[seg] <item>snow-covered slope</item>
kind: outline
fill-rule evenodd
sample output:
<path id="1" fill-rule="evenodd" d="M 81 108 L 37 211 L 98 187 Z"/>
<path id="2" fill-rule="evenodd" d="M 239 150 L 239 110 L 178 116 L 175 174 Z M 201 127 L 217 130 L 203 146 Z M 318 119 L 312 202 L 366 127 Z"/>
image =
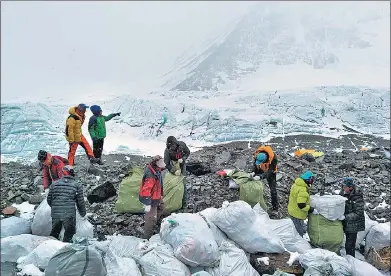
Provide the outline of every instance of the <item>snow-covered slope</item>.
<path id="1" fill-rule="evenodd" d="M 105 114 L 122 111 L 122 115 L 107 123 L 108 134 L 105 144 L 105 151 L 129 152 L 143 154 L 162 154 L 165 139 L 169 135 L 174 135 L 185 141 L 194 148 L 209 144 L 237 140 L 263 140 L 273 136 L 300 133 L 314 133 L 335 136 L 352 130 L 388 137 L 390 120 L 390 88 L 378 89 L 341 86 L 339 87 L 318 87 L 299 90 L 292 90 L 261 92 L 257 91 L 249 92 L 245 95 L 240 93 L 206 92 L 190 95 L 179 95 L 175 92 L 149 94 L 141 97 L 124 96 L 100 102 Z M 4 161 L 14 158 L 35 159 L 38 150 L 45 149 L 51 152 L 66 155 L 68 148 L 63 132 L 69 106 L 56 106 L 28 103 L 26 104 L 2 104 L 1 109 L 1 153 Z M 168 116 L 168 122 L 158 131 L 164 113 Z M 85 122 L 83 132 L 90 140 Z M 92 114 L 88 111 L 88 117 Z"/>
<path id="2" fill-rule="evenodd" d="M 389 61 L 390 57 L 390 2 L 384 2 L 273 2 L 263 2 L 246 15 L 226 34 L 209 45 L 210 47 L 200 51 L 198 56 L 189 58 L 186 65 L 184 60 L 172 72 L 166 87 L 173 90 L 186 91 L 195 91 L 237 89 L 246 90 L 247 87 L 267 89 L 278 89 L 324 85 L 375 85 L 388 86 L 390 73 Z"/>

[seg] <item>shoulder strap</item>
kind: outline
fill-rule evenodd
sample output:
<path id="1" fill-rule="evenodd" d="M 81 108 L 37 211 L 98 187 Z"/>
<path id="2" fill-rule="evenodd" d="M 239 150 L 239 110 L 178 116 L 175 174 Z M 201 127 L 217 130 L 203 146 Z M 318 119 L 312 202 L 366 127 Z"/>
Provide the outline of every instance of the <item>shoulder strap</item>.
<path id="1" fill-rule="evenodd" d="M 79 120 L 81 119 L 77 116 L 72 114 L 68 116 L 68 120 L 70 118 L 76 119 L 74 120 Z"/>

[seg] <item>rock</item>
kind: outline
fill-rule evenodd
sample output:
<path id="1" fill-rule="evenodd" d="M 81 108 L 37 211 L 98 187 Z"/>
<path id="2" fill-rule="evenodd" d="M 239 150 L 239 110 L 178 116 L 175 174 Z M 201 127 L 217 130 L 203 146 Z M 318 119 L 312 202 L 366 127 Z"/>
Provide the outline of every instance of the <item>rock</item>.
<path id="1" fill-rule="evenodd" d="M 247 168 L 247 164 L 246 159 L 238 159 L 234 164 L 235 167 L 242 170 L 246 170 Z"/>
<path id="2" fill-rule="evenodd" d="M 15 198 L 15 203 L 18 204 L 22 204 L 23 202 L 22 198 L 19 196 Z"/>
<path id="3" fill-rule="evenodd" d="M 349 170 L 353 169 L 354 165 L 354 163 L 352 162 L 344 162 L 346 163 L 342 163 L 341 166 L 340 164 L 338 168 L 340 169 L 344 169 Z"/>
<path id="4" fill-rule="evenodd" d="M 29 195 L 29 200 L 28 200 L 30 204 L 34 204 L 38 205 L 44 200 L 44 196 L 40 195 L 41 194 L 37 194 L 35 195 Z"/>
<path id="5" fill-rule="evenodd" d="M 220 165 L 222 165 L 228 163 L 231 158 L 231 153 L 228 151 L 223 151 L 223 152 L 215 157 L 215 164 Z"/>
<path id="6" fill-rule="evenodd" d="M 92 164 L 88 167 L 87 171 L 88 173 L 96 176 L 101 176 L 101 178 L 104 174 L 105 173 L 101 170 L 97 168 L 93 165 Z"/>
<path id="7" fill-rule="evenodd" d="M 122 217 L 117 217 L 114 221 L 114 223 L 119 224 L 125 221 L 126 220 Z"/>
<path id="8" fill-rule="evenodd" d="M 315 160 L 314 156 L 308 153 L 306 153 L 302 155 L 301 158 L 301 159 L 305 160 L 309 162 L 314 162 Z"/>
<path id="9" fill-rule="evenodd" d="M 117 195 L 116 189 L 115 188 L 112 182 L 108 181 L 103 184 L 99 186 L 94 189 L 88 194 L 87 199 L 88 200 L 90 204 L 97 202 L 103 202 L 108 199 L 116 195 Z"/>
<path id="10" fill-rule="evenodd" d="M 33 184 L 34 182 L 34 186 L 43 185 L 43 182 L 41 181 L 43 181 L 41 176 L 36 176 L 34 179 Z"/>
<path id="11" fill-rule="evenodd" d="M 292 162 L 287 162 L 286 164 L 291 167 L 295 169 L 296 170 L 300 169 L 302 166 L 301 164 Z"/>
<path id="12" fill-rule="evenodd" d="M 250 262 L 256 271 L 261 275 L 268 274 L 273 275 L 275 271 L 279 270 L 283 272 L 290 273 L 296 275 L 301 275 L 305 271 L 301 266 L 297 260 L 291 267 L 287 263 L 290 257 L 290 254 L 286 252 L 283 253 L 279 254 L 260 253 L 256 254 L 250 254 Z M 263 257 L 269 257 L 269 265 L 267 265 L 262 262 L 258 262 L 257 259 Z"/>
<path id="13" fill-rule="evenodd" d="M 8 192 L 8 196 L 7 200 L 9 201 L 13 199 L 16 195 L 10 190 Z"/>
<path id="14" fill-rule="evenodd" d="M 211 172 L 211 171 L 210 167 L 206 164 L 198 161 L 192 161 L 194 162 L 190 162 L 186 163 L 186 171 L 194 175 L 199 176 L 204 175 Z"/>
<path id="15" fill-rule="evenodd" d="M 384 170 L 380 173 L 384 176 L 389 176 L 389 171 L 386 171 Z"/>
<path id="16" fill-rule="evenodd" d="M 19 188 L 21 190 L 28 190 L 28 186 L 24 184 L 22 185 L 20 185 Z"/>
<path id="17" fill-rule="evenodd" d="M 25 193 L 21 195 L 21 197 L 23 200 L 24 201 L 29 201 L 30 199 L 30 195 L 29 195 Z"/>
<path id="18" fill-rule="evenodd" d="M 22 185 L 26 185 L 27 188 L 27 185 L 30 181 L 30 179 L 26 177 L 22 179 L 21 183 Z"/>
<path id="19" fill-rule="evenodd" d="M 276 177 L 276 181 L 280 181 L 282 178 L 283 177 L 281 173 L 277 173 Z"/>
<path id="20" fill-rule="evenodd" d="M 335 183 L 337 183 L 337 180 L 331 177 L 326 177 L 325 180 L 325 185 L 329 186 Z"/>
<path id="21" fill-rule="evenodd" d="M 15 214 L 15 213 L 17 210 L 18 209 L 12 206 L 11 206 L 4 208 L 2 211 L 3 214 L 6 215 L 11 215 Z"/>

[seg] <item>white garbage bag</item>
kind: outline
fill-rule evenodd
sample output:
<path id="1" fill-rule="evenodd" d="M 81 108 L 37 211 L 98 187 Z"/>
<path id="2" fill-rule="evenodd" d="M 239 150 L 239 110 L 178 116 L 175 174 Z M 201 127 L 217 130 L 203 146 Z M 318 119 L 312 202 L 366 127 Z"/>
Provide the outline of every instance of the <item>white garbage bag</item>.
<path id="1" fill-rule="evenodd" d="M 37 267 L 31 264 L 29 264 L 25 266 L 19 269 L 22 269 L 15 275 L 20 276 L 44 276 L 45 274 L 44 272 L 40 271 L 41 270 Z"/>
<path id="2" fill-rule="evenodd" d="M 197 214 L 182 213 L 178 214 L 173 214 L 163 220 L 161 225 L 160 234 L 161 237 L 164 242 L 170 244 L 173 248 L 175 257 L 186 265 L 193 266 L 211 266 L 218 260 L 219 256 L 218 246 L 215 240 L 212 232 L 203 218 Z"/>
<path id="3" fill-rule="evenodd" d="M 267 225 L 267 216 L 259 215 L 254 212 L 249 204 L 243 201 L 236 201 L 231 203 L 224 202 L 222 208 L 218 209 L 213 218 L 213 223 L 225 233 L 229 238 L 235 242 L 246 251 L 250 253 L 264 252 L 267 253 L 281 253 L 285 251 L 283 243 L 278 236 L 273 233 L 271 229 Z"/>
<path id="4" fill-rule="evenodd" d="M 339 195 L 325 195 L 321 196 L 317 195 L 311 195 L 310 198 L 310 206 L 318 210 L 319 213 L 323 216 L 329 220 L 334 221 L 341 217 L 343 214 L 344 216 L 345 208 L 345 201 L 348 199 Z"/>
<path id="5" fill-rule="evenodd" d="M 214 276 L 209 273 L 205 271 L 201 271 L 191 274 L 193 276 Z"/>
<path id="6" fill-rule="evenodd" d="M 31 221 L 18 217 L 14 216 L 12 216 L 1 220 L 0 225 L 1 223 L 1 238 L 9 237 L 10 236 L 14 236 L 22 234 L 30 234 L 31 232 L 31 225 L 32 225 Z"/>
<path id="7" fill-rule="evenodd" d="M 390 222 L 386 222 L 388 223 L 380 223 L 372 227 L 369 231 L 366 237 L 365 248 L 365 252 L 367 253 L 371 247 L 375 248 L 377 250 L 386 247 L 390 246 Z"/>
<path id="8" fill-rule="evenodd" d="M 345 257 L 347 261 L 348 261 L 352 268 L 352 276 L 382 276 L 382 273 L 370 264 L 364 261 L 362 261 L 349 255 Z"/>
<path id="9" fill-rule="evenodd" d="M 150 248 L 151 250 L 142 256 L 139 262 L 142 268 L 143 275 L 148 276 L 153 276 L 157 275 L 162 276 L 186 276 L 190 275 L 190 272 L 186 265 L 181 262 L 175 258 L 172 247 L 168 244 L 162 245 L 163 244 L 157 245 L 156 244 Z"/>
<path id="10" fill-rule="evenodd" d="M 116 256 L 124 258 L 132 258 L 137 261 L 145 254 L 145 249 L 148 245 L 148 240 L 142 239 L 136 237 L 130 236 L 108 236 L 107 238 L 110 242 L 108 249 Z"/>
<path id="11" fill-rule="evenodd" d="M 213 217 L 217 211 L 217 209 L 215 208 L 208 208 L 198 213 L 207 221 L 207 223 L 212 232 L 216 242 L 217 243 L 219 247 L 223 241 L 227 241 L 228 239 L 224 232 L 223 232 L 212 222 L 213 218 Z"/>
<path id="12" fill-rule="evenodd" d="M 253 207 L 254 212 L 263 217 L 267 226 L 272 230 L 273 234 L 277 235 L 281 240 L 283 242 L 284 246 L 288 251 L 293 252 L 297 252 L 301 254 L 304 253 L 312 248 L 308 241 L 307 241 L 299 235 L 291 219 L 288 218 L 284 219 L 270 219 L 266 211 L 262 209 L 259 203 Z"/>
<path id="13" fill-rule="evenodd" d="M 11 236 L 1 239 L 1 262 L 16 262 L 18 258 L 27 255 L 42 243 L 52 238 L 32 235 L 30 234 L 20 234 L 22 235 Z"/>
<path id="14" fill-rule="evenodd" d="M 48 204 L 46 199 L 42 201 L 36 210 L 35 213 L 31 228 L 33 236 L 34 235 L 45 236 L 49 236 L 51 232 L 52 228 L 51 208 Z"/>
<path id="15" fill-rule="evenodd" d="M 372 227 L 380 223 L 377 223 L 379 222 L 370 219 L 366 212 L 365 213 L 365 230 L 363 231 L 358 232 L 357 237 L 356 244 L 356 248 L 359 249 L 361 244 L 363 243 L 368 233 Z"/>
<path id="16" fill-rule="evenodd" d="M 215 268 L 208 268 L 205 270 L 211 274 L 211 275 L 216 276 L 224 275 L 225 276 L 234 276 L 238 275 L 255 276 L 259 276 L 259 274 L 252 266 L 249 262 L 245 252 L 241 249 L 237 248 L 234 244 L 228 241 L 224 241 L 221 246 L 220 249 L 221 254 L 219 266 Z"/>
<path id="17" fill-rule="evenodd" d="M 130 258 L 118 257 L 111 251 L 109 249 L 105 255 L 104 261 L 106 265 L 107 275 L 108 276 L 142 276 L 141 272 L 140 272 L 139 268 L 134 259 Z"/>
<path id="18" fill-rule="evenodd" d="M 240 187 L 233 179 L 229 179 L 228 181 L 229 189 L 239 189 Z"/>
<path id="19" fill-rule="evenodd" d="M 76 231 L 75 235 L 79 237 L 82 237 L 93 238 L 93 233 L 94 229 L 93 226 L 87 219 L 85 220 L 82 219 L 78 211 L 76 211 Z M 64 227 L 62 227 L 59 237 L 60 240 L 63 240 L 64 235 L 65 231 Z"/>
<path id="20" fill-rule="evenodd" d="M 339 256 L 335 253 L 324 249 L 317 248 L 309 250 L 305 253 L 299 256 L 299 261 L 302 266 L 307 272 L 303 275 L 320 276 L 328 275 L 337 276 L 352 276 L 352 270 L 351 266 L 348 261 L 344 258 Z"/>
<path id="21" fill-rule="evenodd" d="M 69 244 L 57 240 L 51 239 L 44 242 L 38 246 L 31 252 L 26 256 L 22 257 L 21 257 L 17 260 L 18 266 L 19 267 L 24 267 L 25 265 L 32 264 L 37 267 L 42 269 L 46 269 L 50 259 L 62 248 Z"/>

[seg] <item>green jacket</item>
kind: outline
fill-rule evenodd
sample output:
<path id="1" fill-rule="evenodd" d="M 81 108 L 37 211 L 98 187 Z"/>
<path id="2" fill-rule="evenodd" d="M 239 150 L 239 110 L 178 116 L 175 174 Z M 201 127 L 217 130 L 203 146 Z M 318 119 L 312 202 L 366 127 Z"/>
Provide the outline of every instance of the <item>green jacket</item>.
<path id="1" fill-rule="evenodd" d="M 92 139 L 102 139 L 106 137 L 106 129 L 105 122 L 111 120 L 114 116 L 115 118 L 115 114 L 111 114 L 107 116 L 100 115 L 98 116 L 94 115 L 90 118 L 89 122 L 88 127 L 89 132 Z"/>
<path id="2" fill-rule="evenodd" d="M 291 188 L 289 198 L 288 207 L 288 211 L 289 215 L 295 218 L 304 220 L 305 219 L 306 219 L 308 215 L 308 211 L 310 210 L 310 201 L 309 188 L 302 178 L 297 178 Z M 300 209 L 298 205 L 300 203 L 305 203 L 306 205 L 304 208 Z"/>

